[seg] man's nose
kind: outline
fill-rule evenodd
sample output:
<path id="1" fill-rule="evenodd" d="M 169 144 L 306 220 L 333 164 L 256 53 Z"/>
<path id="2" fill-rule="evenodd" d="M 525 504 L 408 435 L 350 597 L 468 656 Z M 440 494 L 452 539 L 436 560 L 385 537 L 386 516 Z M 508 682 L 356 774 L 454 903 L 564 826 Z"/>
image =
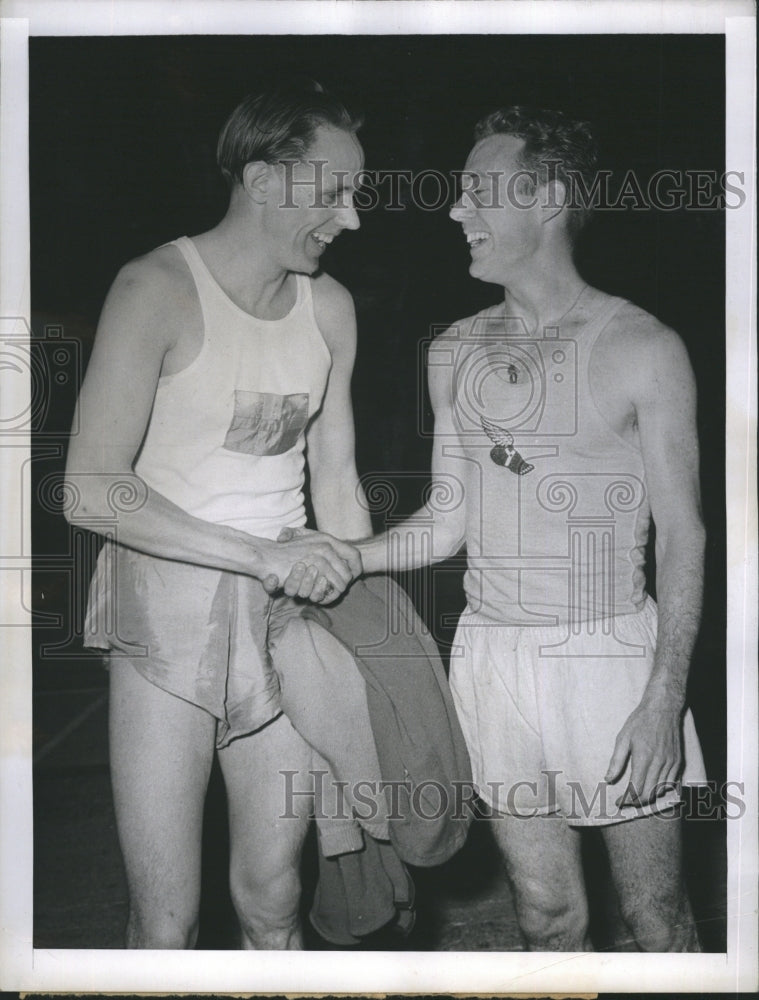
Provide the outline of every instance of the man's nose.
<path id="1" fill-rule="evenodd" d="M 339 223 L 343 229 L 356 230 L 360 227 L 360 222 L 355 206 L 351 203 L 343 206 L 339 209 L 337 218 Z"/>
<path id="2" fill-rule="evenodd" d="M 449 216 L 453 221 L 462 222 L 471 211 L 471 205 L 465 200 L 465 196 L 463 195 L 454 203 L 449 212 Z"/>

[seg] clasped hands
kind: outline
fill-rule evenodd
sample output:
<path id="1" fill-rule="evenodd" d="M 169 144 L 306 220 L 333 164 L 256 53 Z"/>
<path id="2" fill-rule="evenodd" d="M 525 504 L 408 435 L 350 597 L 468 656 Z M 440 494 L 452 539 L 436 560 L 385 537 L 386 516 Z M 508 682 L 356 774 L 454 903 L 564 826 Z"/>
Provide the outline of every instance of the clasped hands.
<path id="1" fill-rule="evenodd" d="M 262 578 L 263 587 L 270 595 L 281 590 L 288 596 L 302 598 L 317 604 L 329 604 L 337 599 L 363 571 L 360 553 L 355 546 L 325 533 L 301 528 L 283 528 L 267 556 L 265 574 Z"/>

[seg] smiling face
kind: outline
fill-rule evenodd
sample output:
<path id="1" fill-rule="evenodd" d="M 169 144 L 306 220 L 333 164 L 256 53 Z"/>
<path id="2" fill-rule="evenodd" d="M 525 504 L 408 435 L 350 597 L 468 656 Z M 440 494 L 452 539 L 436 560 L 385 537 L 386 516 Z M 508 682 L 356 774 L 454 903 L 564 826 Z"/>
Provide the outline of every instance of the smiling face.
<path id="1" fill-rule="evenodd" d="M 519 154 L 524 145 L 524 140 L 508 135 L 496 134 L 479 141 L 469 155 L 462 175 L 462 195 L 451 210 L 450 217 L 460 224 L 469 245 L 471 256 L 470 275 L 484 281 L 505 285 L 510 275 L 524 265 L 528 266 L 540 247 L 542 231 L 538 192 L 534 192 L 519 162 Z"/>
<path id="2" fill-rule="evenodd" d="M 314 140 L 302 162 L 270 165 L 275 179 L 270 189 L 265 220 L 265 234 L 273 260 L 285 269 L 310 274 L 318 269 L 321 255 L 334 238 L 345 229 L 358 229 L 360 224 L 353 202 L 357 179 L 363 167 L 363 154 L 360 144 L 353 133 L 321 125 L 315 132 Z"/>

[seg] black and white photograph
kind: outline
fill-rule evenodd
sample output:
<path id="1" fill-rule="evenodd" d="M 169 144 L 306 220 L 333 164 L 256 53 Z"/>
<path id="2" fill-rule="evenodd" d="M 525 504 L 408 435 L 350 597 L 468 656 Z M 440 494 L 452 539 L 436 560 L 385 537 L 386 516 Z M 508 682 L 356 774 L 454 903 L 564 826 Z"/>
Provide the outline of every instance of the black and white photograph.
<path id="1" fill-rule="evenodd" d="M 754 5 L 749 3 L 363 2 L 12 3 L 4 5 L 0 31 L 2 404 L 0 892 L 2 989 L 41 991 L 271 993 L 739 992 L 757 989 L 757 602 Z"/>

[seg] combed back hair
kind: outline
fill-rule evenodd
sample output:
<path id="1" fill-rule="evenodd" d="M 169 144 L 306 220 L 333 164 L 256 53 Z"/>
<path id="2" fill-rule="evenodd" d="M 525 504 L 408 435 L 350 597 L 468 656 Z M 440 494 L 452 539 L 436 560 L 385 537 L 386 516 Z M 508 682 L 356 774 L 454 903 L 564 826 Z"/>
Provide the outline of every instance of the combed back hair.
<path id="1" fill-rule="evenodd" d="M 355 133 L 363 121 L 312 79 L 296 82 L 281 84 L 243 99 L 230 115 L 221 131 L 217 146 L 217 163 L 230 188 L 242 181 L 244 168 L 249 162 L 260 161 L 271 163 L 286 160 L 302 160 L 314 140 L 316 129 L 321 126 L 328 126 Z"/>
<path id="2" fill-rule="evenodd" d="M 534 109 L 522 106 L 512 106 L 493 111 L 478 122 L 475 128 L 475 142 L 496 134 L 512 135 L 525 141 L 517 161 L 520 168 L 537 174 L 540 184 L 554 178 L 563 182 L 567 191 L 568 222 L 567 229 L 570 238 L 574 241 L 588 221 L 593 211 L 588 198 L 578 197 L 578 177 L 587 193 L 591 191 L 596 172 L 598 159 L 597 149 L 590 125 L 586 122 L 572 120 L 559 111 Z"/>

